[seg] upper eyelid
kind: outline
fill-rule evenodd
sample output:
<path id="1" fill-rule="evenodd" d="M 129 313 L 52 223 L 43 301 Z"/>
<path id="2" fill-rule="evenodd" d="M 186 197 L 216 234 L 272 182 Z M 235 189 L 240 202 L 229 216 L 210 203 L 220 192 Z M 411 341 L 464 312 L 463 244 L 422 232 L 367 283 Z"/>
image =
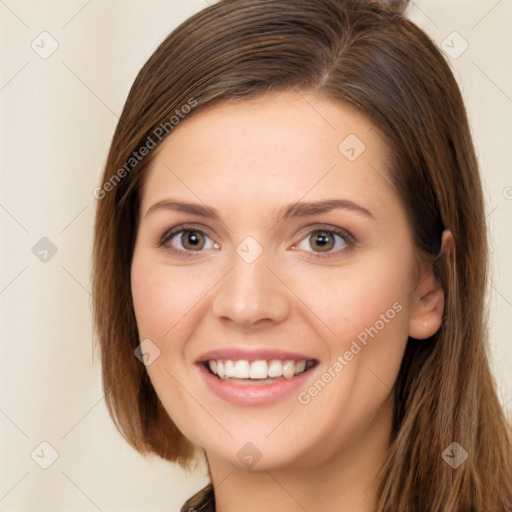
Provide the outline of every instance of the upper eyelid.
<path id="1" fill-rule="evenodd" d="M 165 231 L 161 237 L 162 242 L 167 240 L 175 236 L 183 231 L 199 231 L 207 235 L 213 240 L 212 231 L 206 227 L 192 224 L 181 224 L 183 225 L 178 225 Z"/>

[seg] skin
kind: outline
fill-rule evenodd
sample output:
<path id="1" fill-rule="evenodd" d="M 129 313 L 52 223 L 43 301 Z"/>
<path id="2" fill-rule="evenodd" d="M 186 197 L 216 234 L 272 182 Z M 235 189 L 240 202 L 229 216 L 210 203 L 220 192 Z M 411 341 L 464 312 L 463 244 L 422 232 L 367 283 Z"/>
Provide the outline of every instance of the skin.
<path id="1" fill-rule="evenodd" d="M 377 473 L 389 444 L 392 418 L 391 392 L 409 335 L 422 340 L 436 333 L 441 323 L 444 296 L 427 263 L 417 257 L 406 213 L 390 183 L 387 167 L 388 150 L 374 126 L 353 108 L 318 95 L 285 92 L 250 101 L 226 103 L 203 109 L 182 122 L 156 151 L 142 196 L 139 225 L 132 264 L 131 285 L 140 339 L 150 338 L 161 354 L 146 370 L 167 412 L 186 437 L 205 449 L 219 512 L 277 510 L 290 512 L 330 510 L 370 512 L 376 508 Z M 296 392 L 265 407 L 236 406 L 214 395 L 201 381 L 195 361 L 208 350 L 228 345 L 273 347 L 302 352 L 318 360 L 301 391 L 306 391 L 347 351 L 359 334 L 377 322 L 395 304 L 401 308 L 307 405 L 298 401 Z M 279 220 L 278 209 L 292 202 L 344 198 L 365 207 L 373 216 L 345 208 L 304 217 Z M 207 205 L 219 210 L 220 220 L 163 208 L 145 214 L 153 204 L 168 198 Z M 165 232 L 184 223 L 187 229 L 202 229 L 206 236 L 199 242 L 200 251 L 194 254 L 179 233 L 163 247 L 158 244 Z M 354 245 L 330 234 L 331 257 L 314 257 L 325 253 L 314 235 L 326 227 L 347 229 L 355 239 Z M 367 146 L 355 161 L 349 161 L 337 147 L 350 134 L 355 134 Z M 235 249 L 249 235 L 257 240 L 264 252 L 249 265 Z M 250 468 L 236 456 L 248 441 L 256 445 L 262 458 Z M 167 247 L 189 251 L 189 258 L 180 258 Z"/>

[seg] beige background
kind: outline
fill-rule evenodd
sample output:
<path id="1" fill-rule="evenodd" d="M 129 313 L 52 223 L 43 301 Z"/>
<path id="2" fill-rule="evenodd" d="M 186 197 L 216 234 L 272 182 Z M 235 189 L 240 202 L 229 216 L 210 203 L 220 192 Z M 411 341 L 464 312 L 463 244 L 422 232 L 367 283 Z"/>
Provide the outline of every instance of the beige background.
<path id="1" fill-rule="evenodd" d="M 162 39 L 178 24 L 207 4 L 206 0 L 108 0 L 34 1 L 7 0 L 0 2 L 0 26 L 2 57 L 0 76 L 1 181 L 0 200 L 1 265 L 0 270 L 0 306 L 2 341 L 0 413 L 1 464 L 0 483 L 0 511 L 177 511 L 185 499 L 206 483 L 204 475 L 187 478 L 180 469 L 158 459 L 143 459 L 123 441 L 111 425 L 103 399 L 98 367 L 92 361 L 89 275 L 95 200 L 91 192 L 97 186 L 117 119 L 136 73 Z M 512 266 L 512 242 L 509 232 L 512 219 L 512 146 L 511 125 L 512 103 L 512 0 L 421 0 L 412 4 L 407 16 L 424 28 L 441 47 L 445 47 L 466 101 L 484 180 L 493 249 L 493 281 L 490 285 L 492 355 L 503 407 L 512 410 Z"/>

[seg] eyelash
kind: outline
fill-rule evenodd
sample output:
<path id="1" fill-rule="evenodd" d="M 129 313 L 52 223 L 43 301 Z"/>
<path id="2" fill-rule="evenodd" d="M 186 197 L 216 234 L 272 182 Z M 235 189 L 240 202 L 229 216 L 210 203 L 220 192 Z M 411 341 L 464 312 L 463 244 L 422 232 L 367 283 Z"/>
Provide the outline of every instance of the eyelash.
<path id="1" fill-rule="evenodd" d="M 333 251 L 325 253 L 311 252 L 313 257 L 325 259 L 331 257 L 339 257 L 340 253 L 346 251 L 355 245 L 356 241 L 352 234 L 345 229 L 331 226 L 326 226 L 318 225 L 307 233 L 300 241 L 299 243 L 313 234 L 317 232 L 322 232 L 330 234 L 335 234 L 341 237 L 346 245 L 346 247 Z M 170 252 L 176 256 L 184 259 L 189 258 L 204 250 L 194 251 L 182 251 L 173 247 L 169 247 L 164 244 L 173 239 L 175 235 L 185 232 L 198 232 L 210 238 L 212 238 L 204 229 L 198 226 L 190 225 L 180 225 L 166 232 L 162 237 L 160 241 L 159 246 Z"/>

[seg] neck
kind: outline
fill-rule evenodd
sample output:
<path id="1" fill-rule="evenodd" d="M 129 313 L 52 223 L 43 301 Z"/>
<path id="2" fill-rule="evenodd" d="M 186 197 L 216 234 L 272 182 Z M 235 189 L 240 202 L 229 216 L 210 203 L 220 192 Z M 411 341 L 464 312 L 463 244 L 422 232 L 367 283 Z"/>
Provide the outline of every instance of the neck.
<path id="1" fill-rule="evenodd" d="M 350 445 L 315 464 L 301 465 L 297 464 L 260 471 L 243 469 L 230 463 L 224 459 L 208 453 L 208 461 L 211 478 L 215 490 L 216 512 L 232 512 L 242 510 L 246 512 L 259 512 L 273 510 L 281 512 L 310 512 L 322 510 L 341 512 L 374 512 L 377 506 L 379 482 L 378 474 L 384 460 L 389 445 L 392 421 L 392 407 L 383 404 L 370 423 Z"/>

